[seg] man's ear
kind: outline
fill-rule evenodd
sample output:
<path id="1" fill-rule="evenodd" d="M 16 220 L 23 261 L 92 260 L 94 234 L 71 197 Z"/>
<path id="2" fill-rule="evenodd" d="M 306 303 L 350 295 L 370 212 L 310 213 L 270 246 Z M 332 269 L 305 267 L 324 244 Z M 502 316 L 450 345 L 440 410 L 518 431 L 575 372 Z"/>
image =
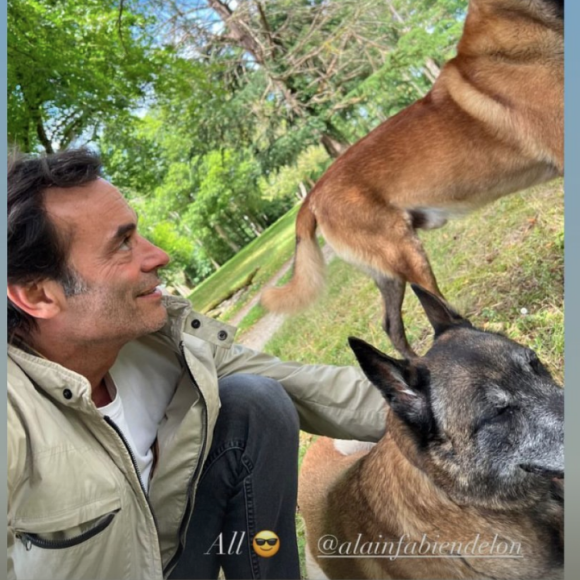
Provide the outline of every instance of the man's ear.
<path id="1" fill-rule="evenodd" d="M 19 309 L 34 318 L 39 319 L 51 319 L 62 311 L 65 297 L 61 284 L 53 280 L 41 280 L 43 281 L 34 282 L 27 284 L 8 284 L 7 289 L 7 295 L 11 302 Z"/>

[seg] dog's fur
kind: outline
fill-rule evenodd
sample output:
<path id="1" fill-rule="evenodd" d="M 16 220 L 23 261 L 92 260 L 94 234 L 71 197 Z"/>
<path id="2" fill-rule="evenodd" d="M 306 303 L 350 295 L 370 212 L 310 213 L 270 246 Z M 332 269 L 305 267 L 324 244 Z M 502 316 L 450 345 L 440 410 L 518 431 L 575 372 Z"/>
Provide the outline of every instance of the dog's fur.
<path id="1" fill-rule="evenodd" d="M 556 385 L 534 352 L 500 335 L 478 330 L 437 297 L 413 285 L 435 330 L 435 342 L 423 359 L 394 360 L 358 339 L 350 339 L 351 346 L 367 378 L 382 392 L 389 405 L 386 434 L 372 450 L 344 456 L 329 439 L 320 438 L 310 447 L 303 461 L 299 487 L 299 507 L 306 523 L 310 578 L 522 578 L 561 578 L 563 573 L 563 479 L 564 466 L 563 389 Z M 405 543 L 416 541 L 418 546 L 425 533 L 428 540 L 466 545 L 479 534 L 479 542 L 492 542 L 494 537 L 521 545 L 521 559 L 485 559 L 463 558 L 320 558 L 319 539 L 332 534 L 341 543 L 396 542 L 405 534 Z M 461 550 L 448 547 L 442 553 L 456 553 Z"/>
<path id="2" fill-rule="evenodd" d="M 383 324 L 395 347 L 406 357 L 414 354 L 406 340 L 401 311 L 406 282 L 418 284 L 441 297 L 441 293 L 415 229 L 441 228 L 452 215 L 464 213 L 507 194 L 551 179 L 563 173 L 563 89 L 563 0 L 470 0 L 463 35 L 458 46 L 457 56 L 446 64 L 429 94 L 385 122 L 345 152 L 327 171 L 304 201 L 297 218 L 294 278 L 284 287 L 266 289 L 261 300 L 268 310 L 293 314 L 311 303 L 324 287 L 324 261 L 315 236 L 317 227 L 339 256 L 370 273 L 382 293 L 385 308 Z"/>

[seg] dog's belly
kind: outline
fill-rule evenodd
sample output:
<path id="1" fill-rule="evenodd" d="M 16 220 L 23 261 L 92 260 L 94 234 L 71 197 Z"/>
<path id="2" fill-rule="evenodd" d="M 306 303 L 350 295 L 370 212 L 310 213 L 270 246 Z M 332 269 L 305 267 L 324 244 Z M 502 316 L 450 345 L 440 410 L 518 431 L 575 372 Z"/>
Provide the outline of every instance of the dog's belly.
<path id="1" fill-rule="evenodd" d="M 408 215 L 414 228 L 427 230 L 439 228 L 445 225 L 449 219 L 463 217 L 469 213 L 510 193 L 520 191 L 555 178 L 560 174 L 556 168 L 550 165 L 541 165 L 529 170 L 506 177 L 499 182 L 495 179 L 489 179 L 488 183 L 478 188 L 474 188 L 471 184 L 465 187 L 451 185 L 446 193 L 433 191 L 419 192 L 409 196 L 414 201 L 419 201 L 421 197 L 425 197 L 425 205 L 415 204 L 405 207 L 405 211 Z"/>

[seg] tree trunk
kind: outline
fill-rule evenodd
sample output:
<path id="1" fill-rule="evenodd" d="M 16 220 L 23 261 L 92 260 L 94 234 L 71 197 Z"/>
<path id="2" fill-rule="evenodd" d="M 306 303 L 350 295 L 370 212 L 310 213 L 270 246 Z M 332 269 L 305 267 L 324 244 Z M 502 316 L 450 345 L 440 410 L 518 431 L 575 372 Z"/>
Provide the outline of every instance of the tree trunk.
<path id="1" fill-rule="evenodd" d="M 223 229 L 219 224 L 214 224 L 214 228 L 219 237 L 236 253 L 240 251 L 241 248 L 227 236 L 226 232 Z"/>
<path id="2" fill-rule="evenodd" d="M 438 77 L 441 71 L 440 67 L 436 64 L 434 60 L 430 58 L 428 58 L 425 65 L 424 69 L 427 77 L 434 83 Z"/>
<path id="3" fill-rule="evenodd" d="M 255 217 L 253 218 L 249 215 L 244 215 L 244 218 L 248 224 L 255 236 L 258 237 L 260 236 L 263 230 L 262 229 L 258 223 L 258 221 Z"/>
<path id="4" fill-rule="evenodd" d="M 305 185 L 301 180 L 298 185 L 299 189 L 298 188 L 297 195 L 298 199 L 303 200 L 305 199 L 308 193 L 308 191 Z"/>
<path id="5" fill-rule="evenodd" d="M 51 142 L 46 133 L 42 118 L 41 107 L 39 100 L 36 96 L 30 97 L 24 83 L 19 74 L 18 76 L 23 98 L 25 104 L 28 109 L 30 118 L 35 128 L 38 139 L 44 148 L 47 154 L 51 154 L 54 153 Z"/>
<path id="6" fill-rule="evenodd" d="M 223 219 L 222 220 L 222 231 L 230 233 L 229 238 L 232 242 L 237 244 L 241 248 L 251 241 L 253 237 L 250 230 L 241 216 L 242 214 L 235 213 L 229 209 L 222 212 Z"/>
<path id="7" fill-rule="evenodd" d="M 335 159 L 337 158 L 348 149 L 349 145 L 341 142 L 326 133 L 324 133 L 321 138 L 321 143 L 325 149 L 329 156 Z"/>
<path id="8" fill-rule="evenodd" d="M 235 18 L 235 12 L 220 0 L 207 0 L 209 6 L 217 12 L 229 31 L 231 39 L 253 56 L 257 63 L 261 65 L 272 83 L 284 96 L 284 100 L 294 114 L 299 117 L 304 117 L 308 114 L 317 115 L 308 106 L 300 102 L 293 87 L 292 78 L 278 79 L 271 74 L 267 65 L 268 54 L 272 57 L 283 57 L 283 51 L 280 45 L 272 41 L 272 35 L 262 7 L 258 2 L 261 22 L 265 32 L 270 42 L 269 53 L 253 35 L 250 28 Z M 322 134 L 321 143 L 331 158 L 336 158 L 348 148 L 349 144 L 341 142 L 329 134 Z"/>
<path id="9" fill-rule="evenodd" d="M 195 241 L 199 247 L 203 248 L 207 257 L 216 271 L 221 267 L 219 263 L 210 255 L 208 253 L 205 249 L 205 248 L 202 242 L 199 238 L 195 238 Z"/>

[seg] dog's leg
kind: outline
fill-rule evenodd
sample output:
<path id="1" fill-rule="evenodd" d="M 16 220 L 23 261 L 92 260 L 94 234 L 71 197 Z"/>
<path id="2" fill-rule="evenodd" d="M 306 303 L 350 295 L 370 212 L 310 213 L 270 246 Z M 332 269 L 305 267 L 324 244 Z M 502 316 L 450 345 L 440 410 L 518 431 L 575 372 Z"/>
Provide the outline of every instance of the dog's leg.
<path id="1" fill-rule="evenodd" d="M 399 273 L 403 279 L 410 283 L 416 284 L 429 291 L 442 299 L 445 299 L 439 288 L 429 261 L 422 244 L 414 230 L 401 244 L 400 250 L 402 258 Z"/>
<path id="2" fill-rule="evenodd" d="M 375 271 L 373 277 L 382 295 L 384 307 L 383 327 L 396 349 L 407 358 L 417 356 L 407 341 L 401 310 L 404 297 L 406 282 L 416 284 L 436 295 L 443 298 L 420 239 L 412 225 L 407 222 L 405 234 L 399 237 L 395 244 L 397 259 L 386 264 L 382 272 Z M 385 258 L 389 255 L 384 253 Z"/>
<path id="3" fill-rule="evenodd" d="M 328 580 L 328 576 L 324 572 L 313 555 L 311 551 L 308 542 L 305 548 L 305 564 L 307 573 L 306 576 L 309 580 Z"/>
<path id="4" fill-rule="evenodd" d="M 375 275 L 374 280 L 381 293 L 384 306 L 382 325 L 394 346 L 401 354 L 407 358 L 412 358 L 416 357 L 416 353 L 411 348 L 407 340 L 401 311 L 403 302 L 406 284 L 404 280 L 388 276 L 380 275 Z"/>
<path id="5" fill-rule="evenodd" d="M 356 213 L 345 203 L 339 208 L 338 217 L 322 204 L 318 205 L 320 215 L 327 213 L 334 216 L 334 222 L 327 217 L 318 221 L 321 232 L 340 257 L 361 268 L 372 276 L 382 295 L 384 306 L 383 327 L 396 349 L 405 356 L 412 357 L 417 356 L 407 342 L 401 312 L 406 282 L 416 284 L 436 295 L 443 298 L 423 247 L 414 227 L 418 220 L 417 215 L 367 196 L 359 203 Z M 440 227 L 444 222 L 440 219 L 436 224 L 432 219 L 429 227 Z M 422 218 L 423 227 L 427 220 Z"/>

